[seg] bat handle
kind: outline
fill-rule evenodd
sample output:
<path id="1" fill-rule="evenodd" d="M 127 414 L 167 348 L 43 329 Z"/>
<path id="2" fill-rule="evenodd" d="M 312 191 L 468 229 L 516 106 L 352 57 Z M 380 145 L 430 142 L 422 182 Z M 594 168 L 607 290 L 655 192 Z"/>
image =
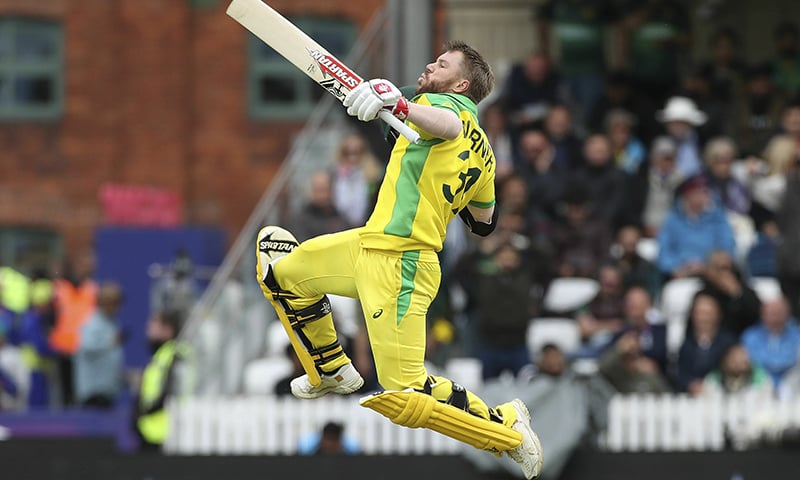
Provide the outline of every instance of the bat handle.
<path id="1" fill-rule="evenodd" d="M 408 126 L 402 121 L 387 111 L 384 110 L 379 113 L 379 117 L 385 122 L 409 140 L 410 143 L 417 143 L 420 138 L 419 134 Z"/>

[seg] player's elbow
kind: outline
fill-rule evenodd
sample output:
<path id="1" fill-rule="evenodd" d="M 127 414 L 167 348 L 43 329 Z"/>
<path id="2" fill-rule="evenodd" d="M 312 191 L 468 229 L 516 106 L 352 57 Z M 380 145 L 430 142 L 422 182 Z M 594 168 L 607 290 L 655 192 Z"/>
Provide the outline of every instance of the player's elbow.
<path id="1" fill-rule="evenodd" d="M 471 232 L 476 235 L 483 237 L 485 237 L 492 233 L 495 229 L 495 224 L 493 223 L 489 224 L 481 222 L 475 222 L 471 228 Z"/>

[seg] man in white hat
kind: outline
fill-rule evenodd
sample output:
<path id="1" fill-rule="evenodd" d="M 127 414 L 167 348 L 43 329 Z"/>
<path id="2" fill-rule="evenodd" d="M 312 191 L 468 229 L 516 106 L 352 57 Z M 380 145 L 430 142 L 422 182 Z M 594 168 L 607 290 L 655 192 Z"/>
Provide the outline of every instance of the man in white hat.
<path id="1" fill-rule="evenodd" d="M 699 172 L 702 167 L 699 136 L 696 128 L 707 122 L 707 115 L 697 108 L 696 104 L 688 97 L 674 96 L 669 99 L 664 109 L 656 112 L 656 118 L 665 125 L 668 135 L 674 139 L 677 145 L 676 170 L 685 178 Z"/>

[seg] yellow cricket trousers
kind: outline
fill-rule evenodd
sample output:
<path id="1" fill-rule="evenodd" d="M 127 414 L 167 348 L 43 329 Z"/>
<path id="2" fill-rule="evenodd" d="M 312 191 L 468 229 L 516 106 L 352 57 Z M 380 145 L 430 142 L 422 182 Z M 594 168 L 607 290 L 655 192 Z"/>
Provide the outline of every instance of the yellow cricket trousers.
<path id="1" fill-rule="evenodd" d="M 313 305 L 326 293 L 359 299 L 363 311 L 379 383 L 385 390 L 423 389 L 428 376 L 424 365 L 426 337 L 426 314 L 440 284 L 441 271 L 435 251 L 391 252 L 361 248 L 358 228 L 317 237 L 301 243 L 295 250 L 275 263 L 272 270 L 279 287 L 300 297 L 287 302 L 293 309 L 298 310 Z M 315 348 L 333 344 L 337 339 L 332 314 L 304 325 L 302 331 Z M 452 391 L 452 381 L 441 377 L 431 377 L 432 394 L 437 400 L 446 401 Z M 490 419 L 490 411 L 484 402 L 468 391 L 469 412 L 486 419 Z M 321 366 L 323 371 L 332 372 L 351 361 L 345 356 L 341 356 Z"/>

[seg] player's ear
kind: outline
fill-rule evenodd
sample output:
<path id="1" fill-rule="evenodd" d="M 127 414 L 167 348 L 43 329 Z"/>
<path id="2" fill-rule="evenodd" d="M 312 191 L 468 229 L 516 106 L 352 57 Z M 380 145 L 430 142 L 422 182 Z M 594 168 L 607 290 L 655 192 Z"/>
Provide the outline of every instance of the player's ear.
<path id="1" fill-rule="evenodd" d="M 453 88 L 454 93 L 458 93 L 460 94 L 466 92 L 469 88 L 470 84 L 469 80 L 465 79 L 460 79 L 462 80 L 457 81 L 454 87 Z"/>

